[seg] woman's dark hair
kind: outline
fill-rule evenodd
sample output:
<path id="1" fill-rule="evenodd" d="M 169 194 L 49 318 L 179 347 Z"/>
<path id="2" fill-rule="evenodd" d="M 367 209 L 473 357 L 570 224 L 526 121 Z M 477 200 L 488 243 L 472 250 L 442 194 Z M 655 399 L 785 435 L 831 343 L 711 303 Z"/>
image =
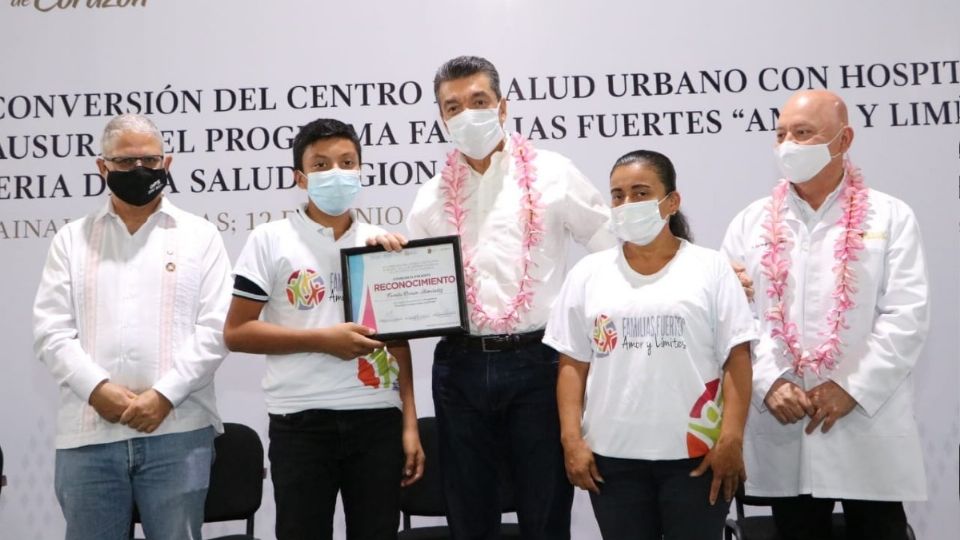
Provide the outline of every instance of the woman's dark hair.
<path id="1" fill-rule="evenodd" d="M 664 186 L 667 196 L 676 190 L 676 174 L 674 166 L 668 157 L 658 152 L 647 150 L 636 150 L 621 156 L 615 163 L 611 170 L 611 176 L 618 167 L 634 164 L 641 164 L 652 168 Z M 670 232 L 676 237 L 692 242 L 693 237 L 686 219 L 680 210 L 668 218 Z"/>

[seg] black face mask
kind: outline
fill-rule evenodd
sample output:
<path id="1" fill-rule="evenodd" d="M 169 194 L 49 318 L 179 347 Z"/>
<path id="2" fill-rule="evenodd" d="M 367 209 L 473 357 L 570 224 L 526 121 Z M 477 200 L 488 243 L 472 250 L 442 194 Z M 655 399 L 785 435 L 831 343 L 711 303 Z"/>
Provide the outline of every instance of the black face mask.
<path id="1" fill-rule="evenodd" d="M 107 184 L 112 193 L 121 200 L 133 206 L 143 206 L 151 202 L 161 193 L 167 182 L 167 172 L 164 168 L 156 169 L 150 169 L 139 166 L 128 171 L 109 171 L 107 177 Z"/>

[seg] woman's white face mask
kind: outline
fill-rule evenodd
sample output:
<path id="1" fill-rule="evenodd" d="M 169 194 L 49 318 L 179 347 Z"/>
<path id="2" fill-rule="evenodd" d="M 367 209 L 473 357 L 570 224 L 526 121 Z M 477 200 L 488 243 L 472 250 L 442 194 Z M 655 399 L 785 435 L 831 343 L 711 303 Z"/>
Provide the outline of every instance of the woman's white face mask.
<path id="1" fill-rule="evenodd" d="M 611 227 L 614 234 L 622 241 L 629 242 L 643 246 L 650 244 L 661 231 L 668 221 L 661 216 L 659 206 L 669 195 L 658 201 L 652 200 L 627 203 L 611 208 Z"/>

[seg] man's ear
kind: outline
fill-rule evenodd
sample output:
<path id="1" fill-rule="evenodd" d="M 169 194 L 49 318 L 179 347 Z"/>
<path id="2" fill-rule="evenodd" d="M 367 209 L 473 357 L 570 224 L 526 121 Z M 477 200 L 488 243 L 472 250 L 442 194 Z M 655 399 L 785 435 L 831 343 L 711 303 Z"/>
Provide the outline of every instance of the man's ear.
<path id="1" fill-rule="evenodd" d="M 295 170 L 295 180 L 298 187 L 302 189 L 307 189 L 308 183 L 308 178 L 306 174 L 299 170 Z"/>
<path id="2" fill-rule="evenodd" d="M 854 132 L 853 128 L 848 125 L 843 128 L 843 133 L 841 136 L 841 141 L 840 152 L 844 153 L 848 152 L 851 146 L 854 139 Z"/>

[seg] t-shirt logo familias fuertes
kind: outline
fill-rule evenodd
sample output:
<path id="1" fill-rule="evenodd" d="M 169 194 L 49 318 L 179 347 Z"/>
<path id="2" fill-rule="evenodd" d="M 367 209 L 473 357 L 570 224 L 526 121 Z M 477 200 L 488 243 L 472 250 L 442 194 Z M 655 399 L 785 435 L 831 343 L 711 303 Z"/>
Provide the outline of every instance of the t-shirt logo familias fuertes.
<path id="1" fill-rule="evenodd" d="M 612 319 L 603 314 L 599 314 L 595 319 L 592 341 L 596 357 L 605 357 L 616 348 L 618 340 L 617 328 Z"/>
<path id="2" fill-rule="evenodd" d="M 619 319 L 620 333 L 614 317 L 599 313 L 594 320 L 592 339 L 594 358 L 607 360 L 617 348 L 642 351 L 648 357 L 654 356 L 656 349 L 672 349 L 687 350 L 687 345 L 684 335 L 686 321 L 683 316 L 673 315 L 625 316 Z M 722 397 L 718 398 L 720 378 L 706 382 L 705 388 L 690 409 L 686 433 L 687 455 L 692 458 L 703 456 L 714 446 L 719 437 L 722 408 Z M 636 357 L 619 357 L 617 361 L 625 361 Z"/>
<path id="3" fill-rule="evenodd" d="M 325 287 L 322 277 L 315 271 L 309 268 L 297 270 L 291 273 L 287 281 L 286 294 L 290 304 L 300 310 L 308 310 L 313 308 L 321 303 L 325 295 Z"/>
<path id="4" fill-rule="evenodd" d="M 667 348 L 684 350 L 688 348 L 684 334 L 687 323 L 685 317 L 679 315 L 659 314 L 661 315 L 625 316 L 620 319 L 624 337 L 622 348 L 627 349 L 645 350 L 648 356 L 653 355 L 653 349 L 662 349 Z"/>

